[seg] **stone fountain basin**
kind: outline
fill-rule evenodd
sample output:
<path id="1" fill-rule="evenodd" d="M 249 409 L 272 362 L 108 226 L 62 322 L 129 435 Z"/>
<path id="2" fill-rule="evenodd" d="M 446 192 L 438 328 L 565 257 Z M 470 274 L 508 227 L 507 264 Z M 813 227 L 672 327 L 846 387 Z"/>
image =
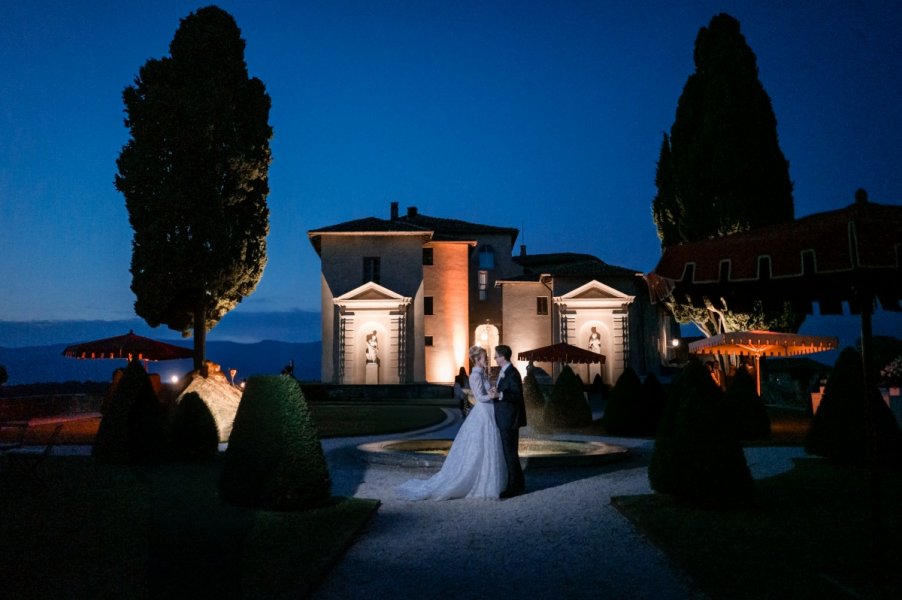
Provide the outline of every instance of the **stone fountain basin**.
<path id="1" fill-rule="evenodd" d="M 629 453 L 626 448 L 601 442 L 558 439 L 548 439 L 520 438 L 519 453 L 524 467 L 539 468 L 581 466 L 605 464 L 623 459 Z M 357 447 L 368 463 L 413 467 L 430 467 L 439 468 L 446 457 L 452 443 L 452 439 L 419 439 L 415 440 L 389 440 L 364 444 Z"/>

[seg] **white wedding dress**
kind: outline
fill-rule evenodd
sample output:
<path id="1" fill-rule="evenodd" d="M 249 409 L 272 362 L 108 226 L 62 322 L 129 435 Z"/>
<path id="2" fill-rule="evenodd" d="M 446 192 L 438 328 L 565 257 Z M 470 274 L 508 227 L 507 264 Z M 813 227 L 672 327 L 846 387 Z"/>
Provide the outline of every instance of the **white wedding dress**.
<path id="1" fill-rule="evenodd" d="M 477 401 L 459 429 L 440 471 L 428 479 L 414 479 L 401 484 L 397 489 L 398 496 L 407 500 L 444 500 L 456 498 L 498 498 L 507 480 L 506 466 L 499 432 L 494 417 L 494 407 L 488 393 L 489 387 L 488 378 L 481 367 L 474 367 L 469 379 L 471 389 Z"/>

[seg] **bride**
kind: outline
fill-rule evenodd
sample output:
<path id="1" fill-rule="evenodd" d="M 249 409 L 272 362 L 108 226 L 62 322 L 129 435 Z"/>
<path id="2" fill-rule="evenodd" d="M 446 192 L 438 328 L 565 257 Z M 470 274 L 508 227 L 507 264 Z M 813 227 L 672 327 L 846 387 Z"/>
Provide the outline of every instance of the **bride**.
<path id="1" fill-rule="evenodd" d="M 455 498 L 498 498 L 507 480 L 506 468 L 500 436 L 495 420 L 492 399 L 489 395 L 490 389 L 486 350 L 479 346 L 472 346 L 468 352 L 473 365 L 469 378 L 470 388 L 477 402 L 459 429 L 440 471 L 428 479 L 412 479 L 397 487 L 398 496 L 408 500 L 443 500 Z"/>

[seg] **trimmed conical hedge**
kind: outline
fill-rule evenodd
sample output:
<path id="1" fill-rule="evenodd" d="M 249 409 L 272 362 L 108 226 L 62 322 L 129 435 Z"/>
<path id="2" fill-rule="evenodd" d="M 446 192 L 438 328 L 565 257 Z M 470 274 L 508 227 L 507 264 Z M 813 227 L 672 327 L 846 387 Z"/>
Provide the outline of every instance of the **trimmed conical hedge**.
<path id="1" fill-rule="evenodd" d="M 317 432 L 299 384 L 292 377 L 281 376 L 254 376 L 249 379 L 236 415 L 220 479 L 220 494 L 226 502 L 242 506 L 275 510 L 293 510 L 314 507 L 325 503 L 330 499 L 331 483 L 324 455 Z"/>
<path id="2" fill-rule="evenodd" d="M 864 465 L 868 458 L 868 431 L 863 394 L 863 373 L 861 356 L 854 348 L 848 347 L 841 352 L 828 379 L 820 405 L 813 418 L 805 446 L 806 453 L 823 456 L 837 463 Z M 866 391 L 872 422 L 873 447 L 878 461 L 888 465 L 899 465 L 902 461 L 902 434 L 894 416 L 882 399 L 878 389 L 873 385 Z"/>
<path id="3" fill-rule="evenodd" d="M 582 382 L 569 365 L 564 365 L 553 387 L 544 412 L 546 426 L 555 429 L 565 429 L 586 427 L 592 424 L 592 414 L 584 393 Z"/>
<path id="4" fill-rule="evenodd" d="M 532 429 L 537 430 L 544 428 L 544 423 L 545 397 L 531 369 L 523 379 L 523 389 L 524 399 L 527 415 L 527 422 Z"/>
<path id="5" fill-rule="evenodd" d="M 92 454 L 98 461 L 116 464 L 131 464 L 155 462 L 163 460 L 165 444 L 165 411 L 157 398 L 145 369 L 138 360 L 133 360 L 126 367 L 104 414 L 92 447 Z"/>
<path id="6" fill-rule="evenodd" d="M 650 484 L 655 491 L 673 495 L 691 503 L 702 506 L 744 505 L 752 499 L 754 491 L 753 480 L 742 449 L 731 423 L 733 416 L 724 402 L 723 393 L 710 376 L 708 369 L 697 360 L 691 360 L 673 383 L 666 410 L 659 427 L 648 472 Z"/>
<path id="7" fill-rule="evenodd" d="M 178 460 L 200 461 L 211 460 L 218 454 L 219 433 L 215 420 L 207 405 L 196 392 L 190 392 L 184 395 L 173 411 L 171 430 L 171 443 L 173 457 Z"/>
<path id="8" fill-rule="evenodd" d="M 642 411 L 642 421 L 641 428 L 637 435 L 648 436 L 655 436 L 666 407 L 667 401 L 667 392 L 654 374 L 648 374 L 642 384 L 640 391 L 640 395 Z"/>
<path id="9" fill-rule="evenodd" d="M 753 440 L 766 438 L 770 435 L 771 423 L 763 402 L 757 393 L 757 385 L 755 380 L 746 369 L 740 367 L 733 378 L 725 394 L 725 400 L 735 415 L 734 421 L 738 436 L 743 440 Z"/>
<path id="10" fill-rule="evenodd" d="M 641 382 L 635 371 L 628 366 L 618 378 L 610 393 L 601 422 L 608 434 L 615 435 L 641 435 L 644 430 L 643 425 L 643 408 L 641 402 Z"/>

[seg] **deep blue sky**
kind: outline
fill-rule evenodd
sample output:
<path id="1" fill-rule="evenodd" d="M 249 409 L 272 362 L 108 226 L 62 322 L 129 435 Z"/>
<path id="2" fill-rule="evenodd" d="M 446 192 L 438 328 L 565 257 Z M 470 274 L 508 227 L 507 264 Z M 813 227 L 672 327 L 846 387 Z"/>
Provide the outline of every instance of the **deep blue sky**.
<path id="1" fill-rule="evenodd" d="M 749 2 L 521 1 L 254 1 L 217 3 L 235 18 L 246 40 L 249 72 L 263 81 L 272 99 L 271 228 L 268 265 L 258 290 L 235 311 L 319 310 L 319 264 L 305 231 L 370 215 L 387 218 L 392 200 L 427 214 L 519 228 L 530 252 L 573 251 L 591 253 L 612 264 L 649 272 L 661 253 L 650 213 L 656 162 L 662 135 L 672 124 L 679 95 L 693 69 L 692 54 L 696 32 L 720 11 L 735 15 L 758 60 L 760 78 L 773 102 L 783 151 L 790 162 L 797 216 L 848 205 L 856 188 L 865 186 L 874 202 L 902 203 L 901 12 L 894 1 Z M 131 234 L 123 199 L 114 188 L 115 159 L 127 139 L 121 94 L 147 59 L 164 57 L 180 20 L 204 2 L 100 0 L 77 2 L 31 0 L 3 3 L 0 34 L 0 320 L 117 319 L 134 316 L 129 269 Z"/>

